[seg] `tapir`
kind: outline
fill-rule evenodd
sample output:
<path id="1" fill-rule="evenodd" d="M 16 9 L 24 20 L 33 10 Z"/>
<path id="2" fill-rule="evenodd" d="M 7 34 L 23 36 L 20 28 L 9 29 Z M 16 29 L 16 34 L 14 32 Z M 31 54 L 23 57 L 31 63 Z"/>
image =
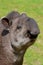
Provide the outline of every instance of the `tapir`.
<path id="1" fill-rule="evenodd" d="M 6 16 L 0 19 L 0 65 L 22 65 L 23 63 L 23 61 L 24 55 L 28 47 L 29 47 L 33 44 L 34 44 L 37 39 L 38 36 L 40 32 L 38 25 L 34 19 L 26 15 L 26 13 L 18 14 L 20 13 L 14 11 L 10 13 Z"/>

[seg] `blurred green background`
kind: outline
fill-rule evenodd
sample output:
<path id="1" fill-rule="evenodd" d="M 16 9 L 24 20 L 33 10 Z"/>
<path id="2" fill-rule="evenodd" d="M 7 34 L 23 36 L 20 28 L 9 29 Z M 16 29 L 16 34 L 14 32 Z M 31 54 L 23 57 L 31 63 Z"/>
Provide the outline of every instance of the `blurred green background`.
<path id="1" fill-rule="evenodd" d="M 25 53 L 23 65 L 43 65 L 43 0 L 0 0 L 0 18 L 6 15 L 8 15 L 6 14 L 14 10 L 20 12 L 20 13 L 25 12 L 26 12 L 27 15 L 35 19 L 38 25 L 39 25 L 40 31 L 40 35 L 38 37 L 37 42 L 36 40 L 35 44 L 28 48 L 26 53 Z"/>

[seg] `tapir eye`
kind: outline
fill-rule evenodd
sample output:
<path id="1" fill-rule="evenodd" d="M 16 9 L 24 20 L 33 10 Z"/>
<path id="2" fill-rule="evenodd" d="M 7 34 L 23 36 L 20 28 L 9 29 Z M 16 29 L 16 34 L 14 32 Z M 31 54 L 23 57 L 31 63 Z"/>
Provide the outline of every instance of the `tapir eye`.
<path id="1" fill-rule="evenodd" d="M 17 29 L 21 29 L 22 27 L 21 26 L 17 26 Z"/>
<path id="2" fill-rule="evenodd" d="M 3 36 L 7 35 L 9 32 L 9 30 L 4 29 L 1 34 Z"/>

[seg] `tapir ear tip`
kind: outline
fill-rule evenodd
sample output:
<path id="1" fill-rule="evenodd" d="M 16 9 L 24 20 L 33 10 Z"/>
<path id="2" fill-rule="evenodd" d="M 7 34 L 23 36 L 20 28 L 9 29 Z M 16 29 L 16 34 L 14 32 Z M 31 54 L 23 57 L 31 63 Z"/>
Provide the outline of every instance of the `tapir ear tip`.
<path id="1" fill-rule="evenodd" d="M 3 25 L 6 27 L 8 27 L 12 25 L 12 20 L 11 23 L 7 17 L 3 17 L 1 20 Z"/>
<path id="2" fill-rule="evenodd" d="M 5 21 L 8 22 L 9 22 L 8 18 L 5 17 L 1 19 L 2 23 L 4 19 Z"/>
<path id="3" fill-rule="evenodd" d="M 6 27 L 10 26 L 9 25 L 9 21 L 8 18 L 4 17 L 1 19 L 2 24 Z"/>

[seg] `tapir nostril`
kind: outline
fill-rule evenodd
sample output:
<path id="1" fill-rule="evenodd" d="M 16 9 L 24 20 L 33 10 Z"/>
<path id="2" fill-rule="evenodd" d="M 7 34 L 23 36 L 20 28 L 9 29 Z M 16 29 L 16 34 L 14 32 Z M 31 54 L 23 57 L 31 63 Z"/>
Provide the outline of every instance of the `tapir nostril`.
<path id="1" fill-rule="evenodd" d="M 33 39 L 37 38 L 38 35 L 32 35 L 31 33 L 30 38 Z"/>
<path id="2" fill-rule="evenodd" d="M 30 36 L 31 34 L 30 38 L 34 39 L 37 38 L 37 37 L 39 33 L 40 32 L 34 31 L 36 32 L 30 32 Z"/>
<path id="3" fill-rule="evenodd" d="M 38 38 L 37 37 L 39 33 L 35 32 L 30 32 L 28 29 L 27 33 L 27 37 L 31 38 L 32 39 Z"/>

